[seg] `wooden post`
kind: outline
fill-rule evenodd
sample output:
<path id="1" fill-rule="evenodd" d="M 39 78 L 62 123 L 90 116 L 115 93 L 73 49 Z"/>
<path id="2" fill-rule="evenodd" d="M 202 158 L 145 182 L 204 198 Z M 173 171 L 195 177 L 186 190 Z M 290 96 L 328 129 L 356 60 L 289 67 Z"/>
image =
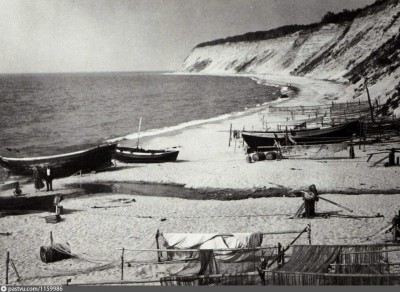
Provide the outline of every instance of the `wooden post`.
<path id="1" fill-rule="evenodd" d="M 51 230 L 50 233 L 50 245 L 53 246 L 53 235 Z"/>
<path id="2" fill-rule="evenodd" d="M 242 146 L 244 149 L 244 143 L 245 143 L 242 135 L 241 134 L 242 140 Z M 245 130 L 245 127 L 244 126 L 242 132 L 246 131 Z"/>
<path id="3" fill-rule="evenodd" d="M 364 153 L 366 151 L 365 146 L 366 148 L 366 144 L 368 129 L 368 125 L 366 121 L 365 125 L 365 129 L 364 142 L 363 149 Z"/>
<path id="4" fill-rule="evenodd" d="M 278 242 L 278 252 L 279 258 L 277 262 L 278 263 L 278 267 L 281 267 L 281 260 L 282 246 L 280 242 Z"/>
<path id="5" fill-rule="evenodd" d="M 307 229 L 308 235 L 309 245 L 313 244 L 311 242 L 311 224 L 312 223 L 308 224 L 308 231 Z"/>
<path id="6" fill-rule="evenodd" d="M 156 241 L 156 245 L 157 249 L 160 249 L 159 244 L 159 243 L 158 239 L 160 234 L 159 232 L 159 228 L 156 233 L 156 237 L 155 235 Z M 157 252 L 157 256 L 158 262 L 161 262 L 161 256 L 162 256 L 161 252 Z"/>
<path id="7" fill-rule="evenodd" d="M 365 86 L 368 98 L 368 99 L 370 110 L 372 123 L 375 123 L 373 111 L 373 109 L 370 97 L 369 91 L 367 86 L 367 82 L 365 78 L 364 80 Z"/>
<path id="8" fill-rule="evenodd" d="M 122 248 L 121 263 L 121 280 L 123 280 L 124 270 L 124 248 Z"/>
<path id="9" fill-rule="evenodd" d="M 8 278 L 9 270 L 9 266 L 10 258 L 9 258 L 10 256 L 8 251 L 7 250 L 6 261 L 6 275 L 5 284 L 8 284 Z"/>
<path id="10" fill-rule="evenodd" d="M 286 125 L 285 132 L 285 141 L 286 145 L 284 146 L 288 146 L 288 129 Z"/>
<path id="11" fill-rule="evenodd" d="M 349 157 L 350 159 L 354 159 L 355 157 L 354 147 L 351 141 L 351 144 L 349 146 Z"/>
<path id="12" fill-rule="evenodd" d="M 395 164 L 395 153 L 396 151 L 393 147 L 390 151 L 389 156 L 389 166 L 394 166 Z"/>
<path id="13" fill-rule="evenodd" d="M 228 146 L 230 147 L 231 140 L 232 134 L 232 122 L 230 125 L 229 138 L 229 142 Z"/>

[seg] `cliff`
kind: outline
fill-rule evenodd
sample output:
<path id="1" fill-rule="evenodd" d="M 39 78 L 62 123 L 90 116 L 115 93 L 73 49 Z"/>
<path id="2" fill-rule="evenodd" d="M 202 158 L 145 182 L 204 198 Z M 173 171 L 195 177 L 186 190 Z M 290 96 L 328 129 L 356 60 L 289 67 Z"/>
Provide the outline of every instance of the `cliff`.
<path id="1" fill-rule="evenodd" d="M 347 99 L 356 98 L 366 99 L 363 80 L 367 79 L 371 96 L 381 104 L 387 104 L 386 109 L 390 111 L 399 107 L 400 93 L 400 5 L 399 0 L 381 0 L 363 9 L 361 9 L 343 21 L 329 21 L 328 16 L 320 23 L 303 26 L 292 26 L 265 32 L 257 32 L 204 43 L 195 47 L 185 61 L 182 67 L 183 72 L 214 74 L 263 74 L 284 75 L 288 74 L 335 81 L 348 85 L 346 93 Z M 394 112 L 400 113 L 398 109 Z"/>

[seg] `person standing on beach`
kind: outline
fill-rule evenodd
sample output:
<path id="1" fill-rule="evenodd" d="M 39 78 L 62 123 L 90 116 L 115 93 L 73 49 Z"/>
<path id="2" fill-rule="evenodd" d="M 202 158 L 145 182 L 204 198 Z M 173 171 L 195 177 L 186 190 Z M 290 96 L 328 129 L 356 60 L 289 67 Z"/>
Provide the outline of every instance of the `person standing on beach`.
<path id="1" fill-rule="evenodd" d="M 303 198 L 305 205 L 305 211 L 304 216 L 307 218 L 311 218 L 315 217 L 316 213 L 315 212 L 315 201 L 316 203 L 319 199 L 318 196 L 318 192 L 315 185 L 311 185 L 309 188 L 309 192 L 304 192 L 304 196 Z"/>
<path id="2" fill-rule="evenodd" d="M 46 169 L 45 178 L 47 191 L 53 191 L 52 187 L 53 173 L 53 172 L 48 165 L 46 165 Z"/>
<path id="3" fill-rule="evenodd" d="M 41 177 L 39 169 L 38 165 L 37 167 L 36 165 L 33 171 L 33 176 L 35 189 L 36 193 L 37 191 L 41 191 L 39 190 L 44 187 L 44 184 Z"/>

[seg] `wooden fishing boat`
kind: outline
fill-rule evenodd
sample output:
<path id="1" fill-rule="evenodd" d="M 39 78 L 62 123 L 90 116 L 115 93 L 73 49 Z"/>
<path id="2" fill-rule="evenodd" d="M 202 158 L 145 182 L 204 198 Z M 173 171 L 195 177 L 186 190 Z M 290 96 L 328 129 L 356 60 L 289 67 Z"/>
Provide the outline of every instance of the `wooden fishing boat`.
<path id="1" fill-rule="evenodd" d="M 0 165 L 10 170 L 12 173 L 22 175 L 27 175 L 31 176 L 35 167 L 38 166 L 40 171 L 44 173 L 47 164 L 52 171 L 54 178 L 65 177 L 72 175 L 80 171 L 87 172 L 108 167 L 112 165 L 111 159 L 118 143 L 107 143 L 88 149 L 80 151 L 57 155 L 40 157 L 22 158 L 18 158 L 0 157 Z"/>
<path id="2" fill-rule="evenodd" d="M 179 150 L 174 149 L 156 150 L 145 149 L 134 147 L 120 147 L 118 146 L 114 155 L 114 158 L 122 162 L 129 163 L 153 163 L 170 162 L 174 162 L 178 158 Z"/>
<path id="3" fill-rule="evenodd" d="M 242 136 L 244 140 L 251 149 L 256 150 L 260 150 L 274 147 L 276 141 L 280 143 L 280 145 L 287 145 L 298 144 L 302 145 L 325 144 L 330 144 L 339 143 L 350 140 L 353 134 L 360 134 L 360 121 L 353 121 L 351 122 L 331 127 L 299 130 L 269 132 L 255 131 L 243 131 Z"/>
<path id="4" fill-rule="evenodd" d="M 177 147 L 172 147 L 172 149 L 156 150 L 147 149 L 139 148 L 140 134 L 141 125 L 142 121 L 142 117 L 140 117 L 139 123 L 138 134 L 138 138 L 136 147 L 118 146 L 113 157 L 117 160 L 127 163 L 153 163 L 172 162 L 176 161 L 179 151 L 175 149 Z"/>

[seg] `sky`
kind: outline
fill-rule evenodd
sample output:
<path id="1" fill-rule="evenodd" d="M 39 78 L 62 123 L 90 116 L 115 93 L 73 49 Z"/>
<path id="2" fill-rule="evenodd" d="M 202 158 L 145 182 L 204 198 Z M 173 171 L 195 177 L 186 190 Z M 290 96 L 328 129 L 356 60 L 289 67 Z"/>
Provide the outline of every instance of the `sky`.
<path id="1" fill-rule="evenodd" d="M 306 24 L 320 21 L 327 11 L 339 12 L 345 9 L 363 8 L 376 0 L 0 0 L 0 73 L 86 72 L 123 71 L 170 71 L 179 70 L 181 65 L 192 49 L 199 43 L 253 31 L 266 30 L 289 24 Z"/>

